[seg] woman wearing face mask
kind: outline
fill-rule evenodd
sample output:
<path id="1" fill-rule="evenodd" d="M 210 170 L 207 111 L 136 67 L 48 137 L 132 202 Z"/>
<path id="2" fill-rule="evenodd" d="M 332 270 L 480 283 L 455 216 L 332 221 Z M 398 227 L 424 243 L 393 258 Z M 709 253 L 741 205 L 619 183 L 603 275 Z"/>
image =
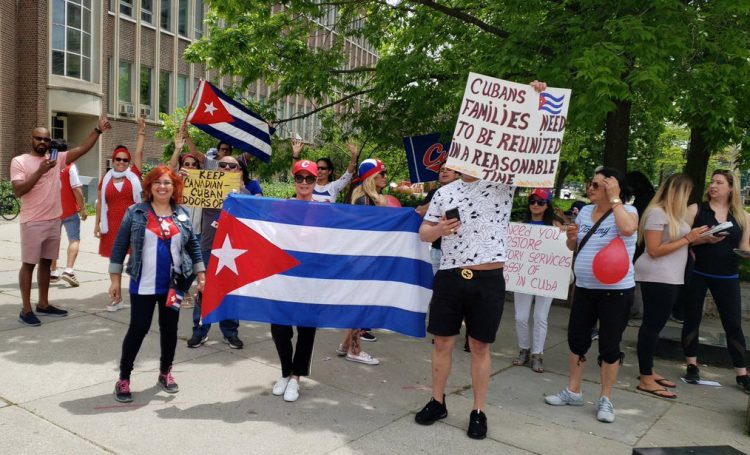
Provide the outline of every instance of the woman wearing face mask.
<path id="1" fill-rule="evenodd" d="M 132 157 L 127 147 L 120 145 L 115 147 L 112 157 L 112 167 L 104 176 L 99 184 L 96 206 L 95 230 L 94 235 L 100 240 L 99 249 L 99 254 L 104 257 L 110 258 L 113 245 L 125 213 L 130 206 L 142 201 L 141 172 L 143 150 L 145 139 L 145 119 L 141 117 L 138 123 L 138 134 L 135 153 Z M 125 307 L 122 299 L 118 296 L 117 300 L 112 300 L 106 307 L 107 311 L 116 311 Z"/>
<path id="2" fill-rule="evenodd" d="M 271 324 L 271 331 L 282 368 L 282 377 L 277 380 L 272 390 L 273 395 L 282 396 L 286 402 L 295 402 L 299 396 L 299 385 L 300 377 L 309 375 L 316 331 L 316 327 L 297 327 L 297 337 L 296 346 L 292 346 L 293 327 L 279 324 Z M 316 164 L 308 160 L 303 160 L 295 163 L 293 167 L 293 173 L 295 185 L 295 195 L 294 199 L 304 201 L 313 201 L 313 191 L 318 171 Z"/>
<path id="3" fill-rule="evenodd" d="M 750 216 L 744 211 L 741 199 L 738 176 L 727 170 L 715 170 L 706 195 L 706 201 L 698 206 L 694 219 L 693 226 L 707 226 L 712 227 L 727 221 L 732 222 L 732 227 L 719 233 L 701 238 L 691 243 L 695 256 L 695 265 L 687 287 L 685 307 L 685 319 L 682 332 L 682 342 L 687 365 L 685 380 L 690 383 L 697 383 L 700 379 L 697 357 L 699 329 L 703 313 L 703 304 L 707 290 L 711 290 L 726 336 L 727 346 L 735 372 L 737 386 L 746 393 L 750 393 L 750 379 L 747 373 L 745 356 L 746 346 L 744 334 L 741 325 L 741 302 L 738 257 L 734 254 L 733 249 L 750 250 Z"/>

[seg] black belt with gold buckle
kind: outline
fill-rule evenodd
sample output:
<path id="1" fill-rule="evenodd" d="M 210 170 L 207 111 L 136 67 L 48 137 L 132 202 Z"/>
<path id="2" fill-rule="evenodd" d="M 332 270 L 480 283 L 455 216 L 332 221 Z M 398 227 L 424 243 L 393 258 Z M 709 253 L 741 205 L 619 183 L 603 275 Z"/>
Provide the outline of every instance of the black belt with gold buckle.
<path id="1" fill-rule="evenodd" d="M 466 268 L 457 268 L 452 270 L 466 280 L 470 280 L 476 278 L 480 278 L 497 277 L 503 275 L 503 269 L 501 268 L 489 270 L 474 270 Z"/>

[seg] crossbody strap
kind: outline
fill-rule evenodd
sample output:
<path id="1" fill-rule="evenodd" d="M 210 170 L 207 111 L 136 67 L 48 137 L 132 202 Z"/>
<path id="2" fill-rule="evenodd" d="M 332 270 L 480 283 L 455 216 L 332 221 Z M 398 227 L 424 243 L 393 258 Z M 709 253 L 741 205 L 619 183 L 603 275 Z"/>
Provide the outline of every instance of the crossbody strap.
<path id="1" fill-rule="evenodd" d="M 586 234 L 579 244 L 574 254 L 574 261 L 578 254 L 590 238 L 598 228 L 601 224 L 609 215 L 613 213 L 613 210 L 610 208 L 592 227 Z"/>

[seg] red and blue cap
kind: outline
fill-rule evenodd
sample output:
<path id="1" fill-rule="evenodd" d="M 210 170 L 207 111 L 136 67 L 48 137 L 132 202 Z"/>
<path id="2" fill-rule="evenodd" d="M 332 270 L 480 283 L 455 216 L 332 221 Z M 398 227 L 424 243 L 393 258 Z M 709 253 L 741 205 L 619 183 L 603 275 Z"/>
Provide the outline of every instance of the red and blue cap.
<path id="1" fill-rule="evenodd" d="M 358 169 L 358 173 L 359 181 L 361 182 L 372 176 L 385 170 L 385 166 L 380 160 L 376 159 L 367 159 L 361 162 Z"/>

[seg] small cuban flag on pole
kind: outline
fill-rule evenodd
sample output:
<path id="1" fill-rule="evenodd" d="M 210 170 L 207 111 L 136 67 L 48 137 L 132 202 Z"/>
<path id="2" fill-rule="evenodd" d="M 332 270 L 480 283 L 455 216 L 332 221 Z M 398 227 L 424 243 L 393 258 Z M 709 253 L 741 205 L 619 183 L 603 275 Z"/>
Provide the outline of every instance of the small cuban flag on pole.
<path id="1" fill-rule="evenodd" d="M 264 119 L 233 99 L 205 80 L 201 80 L 193 96 L 189 115 L 186 120 L 203 131 L 216 138 L 229 144 L 234 148 L 248 152 L 265 162 L 269 162 L 271 155 L 271 135 L 276 131 Z"/>

